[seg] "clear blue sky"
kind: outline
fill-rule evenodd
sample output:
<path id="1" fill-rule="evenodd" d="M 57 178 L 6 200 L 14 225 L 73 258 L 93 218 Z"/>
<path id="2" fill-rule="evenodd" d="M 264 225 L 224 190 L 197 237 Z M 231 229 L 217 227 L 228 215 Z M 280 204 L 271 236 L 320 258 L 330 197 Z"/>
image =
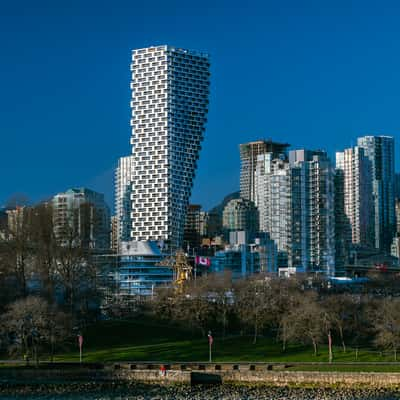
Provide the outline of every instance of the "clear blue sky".
<path id="1" fill-rule="evenodd" d="M 74 186 L 87 186 L 106 193 L 111 200 L 113 169 L 118 158 L 130 152 L 129 99 L 130 49 L 152 45 L 167 44 L 210 52 L 212 64 L 212 82 L 209 120 L 192 199 L 208 208 L 219 202 L 226 193 L 239 189 L 239 143 L 264 137 L 289 142 L 295 147 L 326 148 L 331 154 L 354 143 L 357 136 L 367 134 L 383 134 L 396 136 L 397 164 L 399 168 L 400 113 L 400 3 L 393 1 L 248 1 L 98 0 L 42 1 L 21 0 L 0 2 L 0 172 L 0 206 L 14 193 L 21 192 L 36 201 Z"/>

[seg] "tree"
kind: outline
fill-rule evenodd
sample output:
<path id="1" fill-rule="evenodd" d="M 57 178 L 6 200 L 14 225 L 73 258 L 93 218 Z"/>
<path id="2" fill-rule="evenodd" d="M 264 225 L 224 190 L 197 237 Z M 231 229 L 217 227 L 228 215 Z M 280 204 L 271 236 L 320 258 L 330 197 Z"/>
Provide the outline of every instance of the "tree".
<path id="1" fill-rule="evenodd" d="M 175 291 L 175 295 L 172 309 L 175 320 L 189 324 L 192 330 L 199 329 L 203 337 L 206 335 L 207 329 L 215 313 L 215 307 L 209 294 L 207 283 L 207 277 L 202 277 L 194 281 L 189 282 L 185 284 L 181 292 Z"/>
<path id="2" fill-rule="evenodd" d="M 32 264 L 33 254 L 31 239 L 31 223 L 32 209 L 25 207 L 21 207 L 13 210 L 9 210 L 7 232 L 1 243 L 2 262 L 12 270 L 16 280 L 16 289 L 22 297 L 28 295 L 27 284 L 27 278 L 29 275 L 29 269 Z"/>
<path id="3" fill-rule="evenodd" d="M 345 293 L 341 294 L 336 294 L 330 295 L 324 298 L 322 304 L 326 313 L 326 317 L 330 322 L 333 328 L 337 330 L 341 341 L 343 352 L 346 352 L 345 333 L 350 333 L 352 328 L 353 322 L 355 317 L 354 313 L 357 308 L 357 298 L 353 295 Z"/>
<path id="4" fill-rule="evenodd" d="M 154 315 L 158 318 L 162 320 L 170 321 L 175 319 L 174 305 L 175 303 L 176 291 L 171 287 L 165 286 L 161 286 L 157 288 L 156 287 L 154 299 L 151 302 L 151 309 Z"/>
<path id="5" fill-rule="evenodd" d="M 397 361 L 397 353 L 400 346 L 400 298 L 385 298 L 378 301 L 378 306 L 375 313 L 372 313 L 373 318 L 372 323 L 376 332 L 375 344 L 379 347 L 393 350 L 394 360 Z"/>
<path id="6" fill-rule="evenodd" d="M 62 290 L 64 294 L 64 302 L 71 315 L 78 312 L 87 313 L 90 307 L 90 302 L 96 300 L 98 296 L 97 287 L 97 271 L 96 266 L 91 257 L 91 250 L 83 246 L 82 238 L 80 232 L 80 227 L 75 222 L 64 226 L 62 230 L 62 234 L 56 238 L 55 255 L 55 272 L 57 280 L 57 284 Z M 81 224 L 86 224 L 83 220 Z"/>
<path id="7" fill-rule="evenodd" d="M 9 197 L 6 201 L 6 209 L 14 209 L 22 207 L 29 206 L 30 202 L 28 196 L 22 193 L 15 193 Z"/>
<path id="8" fill-rule="evenodd" d="M 227 329 L 229 324 L 229 318 L 233 308 L 233 303 L 234 301 L 232 287 L 232 274 L 229 272 L 218 274 L 211 274 L 204 278 L 203 279 L 203 289 L 208 295 L 209 301 L 212 301 L 214 316 L 217 323 L 222 326 L 222 337 L 225 338 Z"/>
<path id="9" fill-rule="evenodd" d="M 256 344 L 258 336 L 266 324 L 271 321 L 271 316 L 270 312 L 271 308 L 271 299 L 268 281 L 262 276 L 255 276 L 237 283 L 234 290 L 235 302 L 236 311 L 240 321 L 246 326 L 252 327 L 253 333 L 253 344 Z"/>
<path id="10" fill-rule="evenodd" d="M 303 295 L 304 289 L 302 280 L 301 280 L 296 277 L 286 278 L 278 278 L 274 277 L 269 279 L 269 301 L 270 305 L 269 316 L 272 328 L 276 329 L 276 336 L 278 340 L 281 336 L 283 320 L 285 315 L 298 306 L 299 298 Z M 283 350 L 285 350 L 285 341 L 283 341 Z"/>
<path id="11" fill-rule="evenodd" d="M 375 312 L 375 301 L 371 297 L 367 296 L 356 296 L 355 299 L 352 310 L 352 318 L 350 322 L 350 342 L 352 346 L 356 348 L 356 361 L 358 358 L 358 349 L 361 343 L 369 340 L 375 333 L 372 323 L 374 319 L 369 317 Z"/>
<path id="12" fill-rule="evenodd" d="M 317 301 L 317 295 L 313 292 L 304 292 L 303 296 L 299 298 L 299 302 L 296 308 L 292 309 L 283 317 L 281 334 L 283 342 L 301 342 L 305 344 L 310 343 L 312 344 L 315 357 L 318 353 L 318 344 L 321 343 L 324 336 L 325 328 L 324 310 Z"/>
<path id="13" fill-rule="evenodd" d="M 64 314 L 60 312 L 55 308 L 50 306 L 46 300 L 40 297 L 32 296 L 25 297 L 27 298 L 20 299 L 11 304 L 2 318 L 2 329 L 9 339 L 9 351 L 12 353 L 18 353 L 28 357 L 31 355 L 35 360 L 37 364 L 39 360 L 39 353 L 46 345 L 50 345 L 51 354 L 54 353 L 54 344 L 65 339 L 68 328 L 68 321 Z"/>
<path id="14" fill-rule="evenodd" d="M 43 290 L 43 295 L 50 301 L 52 300 L 55 294 L 56 278 L 56 252 L 57 244 L 54 232 L 53 219 L 53 208 L 50 204 L 44 203 L 36 206 L 32 209 L 31 226 L 31 230 L 30 237 L 32 244 L 34 255 L 34 260 L 35 272 L 41 279 Z"/>

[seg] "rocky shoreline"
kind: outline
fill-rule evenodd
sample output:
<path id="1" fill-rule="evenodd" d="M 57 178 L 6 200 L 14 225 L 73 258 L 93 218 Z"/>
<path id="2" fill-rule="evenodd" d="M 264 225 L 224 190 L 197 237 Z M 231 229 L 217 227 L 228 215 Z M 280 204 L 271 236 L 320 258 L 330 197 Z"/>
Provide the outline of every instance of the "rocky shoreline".
<path id="1" fill-rule="evenodd" d="M 84 400 L 379 400 L 393 400 L 400 399 L 400 390 L 394 389 L 331 388 L 327 389 L 319 388 L 293 387 L 275 387 L 259 385 L 228 385 L 208 386 L 168 385 L 155 385 L 136 383 L 122 383 L 116 382 L 100 383 L 96 382 L 88 383 L 70 383 L 50 384 L 40 383 L 34 385 L 4 383 L 0 383 L 0 400 L 16 399 L 37 400 L 41 399 Z"/>

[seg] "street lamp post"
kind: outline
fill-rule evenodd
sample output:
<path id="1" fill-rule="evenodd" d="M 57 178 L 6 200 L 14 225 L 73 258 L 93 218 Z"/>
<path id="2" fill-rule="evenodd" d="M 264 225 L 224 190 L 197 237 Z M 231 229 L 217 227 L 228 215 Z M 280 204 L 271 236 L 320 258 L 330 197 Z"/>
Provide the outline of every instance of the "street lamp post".
<path id="1" fill-rule="evenodd" d="M 212 350 L 213 338 L 210 330 L 208 333 L 209 349 L 209 361 L 211 364 L 212 360 Z"/>

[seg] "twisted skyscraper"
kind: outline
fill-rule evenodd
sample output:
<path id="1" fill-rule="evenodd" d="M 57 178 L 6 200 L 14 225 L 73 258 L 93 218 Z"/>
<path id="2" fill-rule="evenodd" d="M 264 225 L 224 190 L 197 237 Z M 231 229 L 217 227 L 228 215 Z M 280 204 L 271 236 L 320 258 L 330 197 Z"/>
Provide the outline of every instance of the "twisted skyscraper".
<path id="1" fill-rule="evenodd" d="M 131 218 L 132 222 L 131 237 L 133 241 L 159 240 L 171 249 L 181 247 L 187 210 L 207 119 L 210 76 L 208 55 L 168 46 L 159 46 L 135 50 L 132 54 L 132 79 L 131 83 L 132 95 L 131 107 L 132 113 L 131 123 L 132 129 L 131 143 L 132 147 L 132 207 Z"/>

